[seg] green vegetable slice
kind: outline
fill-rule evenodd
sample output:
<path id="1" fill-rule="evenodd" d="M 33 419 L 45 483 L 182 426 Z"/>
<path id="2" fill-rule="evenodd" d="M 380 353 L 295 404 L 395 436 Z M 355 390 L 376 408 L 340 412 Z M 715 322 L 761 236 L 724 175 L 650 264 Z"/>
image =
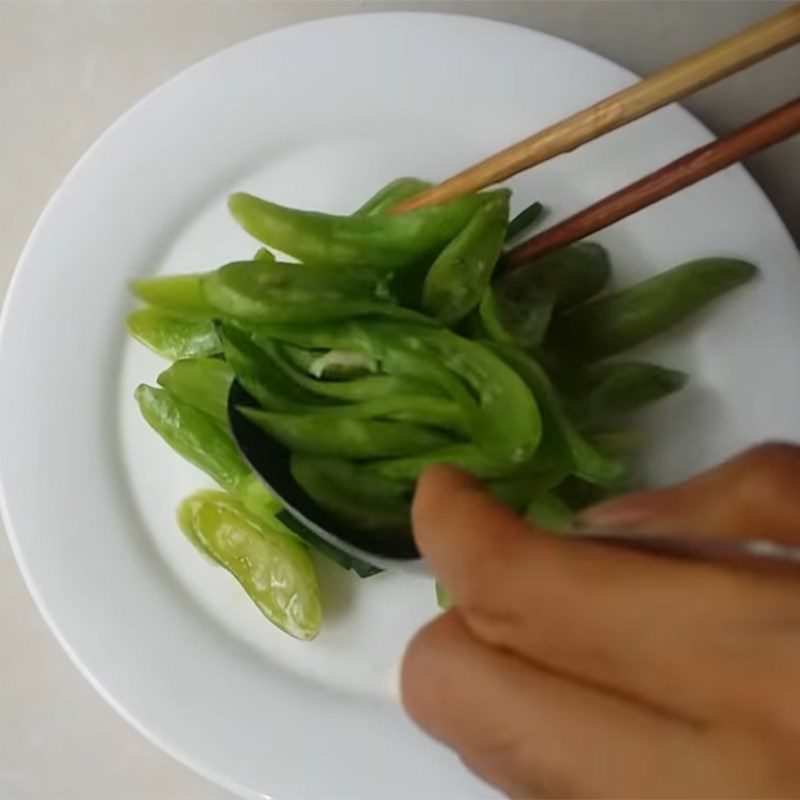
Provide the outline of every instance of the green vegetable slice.
<path id="1" fill-rule="evenodd" d="M 480 195 L 468 195 L 443 204 L 393 216 L 359 214 L 351 216 L 340 216 L 284 207 L 244 193 L 236 193 L 229 198 L 229 208 L 234 217 L 247 232 L 267 245 L 296 258 L 303 263 L 342 268 L 362 268 L 383 273 L 414 264 L 427 257 L 435 256 L 466 224 L 485 199 Z"/>
<path id="2" fill-rule="evenodd" d="M 626 350 L 675 325 L 718 297 L 750 280 L 757 272 L 755 265 L 742 260 L 726 258 L 708 258 L 685 263 L 614 293 L 603 296 L 570 310 L 555 320 L 548 337 L 548 345 L 578 359 L 595 360 Z"/>
<path id="3" fill-rule="evenodd" d="M 222 492 L 203 491 L 186 498 L 179 507 L 177 514 L 179 524 L 183 532 L 196 547 L 233 575 L 266 618 L 282 630 L 300 640 L 312 640 L 319 632 L 322 621 L 322 607 L 316 575 L 306 547 L 293 536 L 266 524 L 247 510 L 240 502 Z"/>
<path id="4" fill-rule="evenodd" d="M 127 319 L 127 328 L 132 337 L 159 355 L 170 360 L 186 359 L 214 355 L 221 351 L 221 345 L 211 320 L 192 319 L 175 315 L 154 307 L 144 307 L 132 312 Z"/>
<path id="5" fill-rule="evenodd" d="M 174 397 L 195 407 L 208 414 L 223 426 L 227 426 L 227 401 L 230 388 L 234 375 L 232 369 L 224 360 L 215 358 L 198 358 L 193 359 L 177 361 L 158 376 L 158 383 Z"/>
<path id="6" fill-rule="evenodd" d="M 214 310 L 207 302 L 201 286 L 201 275 L 177 275 L 136 280 L 131 285 L 132 292 L 141 300 L 164 311 L 180 316 L 209 319 L 214 316 Z"/>
<path id="7" fill-rule="evenodd" d="M 571 396 L 569 404 L 574 418 L 580 420 L 581 429 L 592 431 L 606 430 L 625 416 L 682 389 L 689 378 L 686 373 L 646 362 L 626 361 L 591 365 L 580 373 L 578 379 L 582 385 L 582 390 Z"/>
<path id="8" fill-rule="evenodd" d="M 590 482 L 605 485 L 617 484 L 626 473 L 624 465 L 618 460 L 603 454 L 581 435 L 569 418 L 556 389 L 545 372 L 533 358 L 511 347 L 493 343 L 491 347 L 525 380 L 539 403 L 543 419 L 544 438 L 541 448 L 554 463 L 566 458 L 570 471 Z"/>
<path id="9" fill-rule="evenodd" d="M 450 241 L 431 266 L 425 278 L 422 293 L 423 309 L 447 326 L 453 326 L 477 306 L 487 287 L 502 250 L 507 225 L 510 192 L 499 193 L 479 208 L 461 232 Z"/>
<path id="10" fill-rule="evenodd" d="M 355 212 L 353 216 L 378 216 L 386 213 L 403 200 L 410 198 L 433 185 L 428 182 L 412 177 L 402 177 L 392 181 L 382 188 Z"/>
<path id="11" fill-rule="evenodd" d="M 240 407 L 241 413 L 269 434 L 295 452 L 360 460 L 405 455 L 433 449 L 446 443 L 451 439 L 441 432 L 413 424 L 335 415 L 274 413 L 248 407 Z"/>

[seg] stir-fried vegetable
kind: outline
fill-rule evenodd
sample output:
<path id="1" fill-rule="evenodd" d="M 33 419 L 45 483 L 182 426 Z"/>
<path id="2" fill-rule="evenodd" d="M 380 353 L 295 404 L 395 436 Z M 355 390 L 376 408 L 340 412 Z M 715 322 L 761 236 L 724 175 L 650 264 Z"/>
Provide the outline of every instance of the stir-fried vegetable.
<path id="1" fill-rule="evenodd" d="M 364 577 L 380 570 L 328 544 L 282 507 L 240 457 L 228 428 L 229 402 L 288 453 L 286 463 L 299 492 L 379 551 L 407 552 L 411 543 L 409 514 L 415 481 L 426 467 L 439 461 L 457 465 L 482 480 L 493 497 L 550 531 L 568 531 L 573 510 L 624 487 L 628 470 L 621 456 L 634 440 L 628 419 L 633 412 L 684 387 L 683 372 L 640 361 L 594 362 L 627 349 L 672 326 L 754 275 L 755 267 L 741 260 L 716 258 L 691 262 L 616 292 L 602 294 L 612 272 L 609 256 L 601 245 L 584 241 L 553 251 L 508 273 L 496 270 L 504 245 L 539 219 L 543 206 L 535 202 L 509 222 L 509 190 L 483 192 L 410 213 L 392 214 L 393 207 L 431 184 L 408 176 L 389 183 L 349 217 L 289 209 L 247 194 L 232 195 L 229 206 L 236 220 L 267 247 L 209 272 L 137 281 L 133 292 L 148 305 L 129 315 L 130 334 L 173 363 L 157 378 L 161 388 L 140 386 L 135 394 L 144 418 L 174 450 L 214 479 L 225 492 L 205 492 L 185 500 L 179 511 L 180 526 L 199 548 L 233 574 L 269 620 L 298 638 L 311 639 L 319 629 L 322 611 L 309 548 Z M 256 405 L 240 405 L 228 392 L 236 379 Z M 279 262 L 272 250 L 297 258 L 300 263 Z M 441 606 L 449 602 L 443 586 L 437 589 Z"/>
<path id="2" fill-rule="evenodd" d="M 306 547 L 279 527 L 269 525 L 251 513 L 237 500 L 226 493 L 205 491 L 192 495 L 181 503 L 177 513 L 179 525 L 189 540 L 206 555 L 231 573 L 266 617 L 285 632 L 298 639 L 311 640 L 318 634 L 322 621 L 322 608 L 316 575 Z"/>

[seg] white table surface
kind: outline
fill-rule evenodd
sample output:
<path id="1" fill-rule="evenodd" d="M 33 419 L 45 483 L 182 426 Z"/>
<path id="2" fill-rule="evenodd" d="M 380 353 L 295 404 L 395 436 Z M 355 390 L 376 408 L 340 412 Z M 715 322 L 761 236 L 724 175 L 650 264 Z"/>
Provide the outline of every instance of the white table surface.
<path id="1" fill-rule="evenodd" d="M 217 2 L 44 2 L 0 0 L 0 294 L 4 291 L 26 237 L 46 201 L 77 158 L 112 121 L 146 93 L 202 57 L 257 33 L 307 19 L 343 13 L 425 9 L 492 17 L 532 27 L 578 42 L 643 74 L 754 22 L 788 4 L 763 0 L 746 2 L 598 2 L 592 0 L 456 2 L 302 2 L 263 2 L 228 0 Z M 84 681 L 48 632 L 21 581 L 4 536 L 0 538 L 0 760 L 0 798 L 227 798 L 227 794 L 169 758 L 131 729 Z M 800 46 L 696 95 L 685 104 L 716 132 L 726 131 L 791 98 L 800 88 Z M 800 242 L 800 136 L 750 160 L 749 165 Z M 533 85 L 547 76 L 530 76 Z"/>

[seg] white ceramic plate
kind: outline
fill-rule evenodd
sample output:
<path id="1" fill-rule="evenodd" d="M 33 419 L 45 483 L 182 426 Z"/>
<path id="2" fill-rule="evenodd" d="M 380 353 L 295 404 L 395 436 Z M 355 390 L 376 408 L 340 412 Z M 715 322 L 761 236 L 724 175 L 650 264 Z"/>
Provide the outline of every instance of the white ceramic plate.
<path id="1" fill-rule="evenodd" d="M 323 634 L 312 644 L 293 642 L 266 623 L 228 575 L 204 562 L 177 531 L 172 510 L 183 495 L 208 482 L 169 451 L 138 417 L 130 393 L 139 380 L 153 381 L 161 363 L 124 339 L 128 280 L 155 271 L 191 271 L 250 255 L 255 246 L 225 214 L 225 194 L 242 188 L 290 204 L 347 212 L 392 176 L 442 177 L 634 80 L 633 74 L 573 45 L 532 31 L 479 19 L 421 14 L 375 14 L 318 21 L 255 38 L 193 67 L 142 101 L 101 137 L 71 173 L 42 216 L 22 256 L 5 309 L 0 350 L 0 464 L 5 522 L 27 583 L 56 635 L 90 681 L 134 725 L 169 752 L 202 773 L 241 793 L 282 797 L 475 797 L 491 791 L 466 774 L 454 757 L 422 736 L 403 716 L 391 690 L 393 672 L 408 635 L 435 612 L 432 588 L 423 578 L 383 575 L 362 583 L 323 571 L 327 617 Z M 690 389 L 646 417 L 654 436 L 647 467 L 656 482 L 684 475 L 759 439 L 800 435 L 800 376 L 789 356 L 800 335 L 800 263 L 788 236 L 763 194 L 741 168 L 733 168 L 599 235 L 610 249 L 623 280 L 657 271 L 691 257 L 714 254 L 749 257 L 762 266 L 764 278 L 650 351 L 695 376 Z M 562 216 L 710 139 L 708 132 L 684 111 L 672 106 L 512 181 L 517 207 L 539 197 Z"/>

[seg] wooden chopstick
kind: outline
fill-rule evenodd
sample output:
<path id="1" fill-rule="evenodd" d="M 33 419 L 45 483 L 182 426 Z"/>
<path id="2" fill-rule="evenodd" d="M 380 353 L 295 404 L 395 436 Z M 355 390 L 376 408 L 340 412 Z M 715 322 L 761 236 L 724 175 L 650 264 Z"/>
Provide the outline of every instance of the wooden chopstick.
<path id="1" fill-rule="evenodd" d="M 481 189 L 506 179 L 526 169 L 579 146 L 602 135 L 800 41 L 800 4 L 796 4 L 709 48 L 669 66 L 625 89 L 507 148 L 443 182 L 397 205 L 391 213 L 404 212 L 440 203 Z"/>
<path id="2" fill-rule="evenodd" d="M 721 170 L 747 156 L 782 140 L 800 131 L 800 96 L 790 102 L 723 137 L 687 154 L 656 171 L 595 203 L 582 211 L 511 249 L 503 258 L 502 267 L 508 268 L 538 256 L 551 249 L 565 245 L 599 230 L 617 221 Z"/>

